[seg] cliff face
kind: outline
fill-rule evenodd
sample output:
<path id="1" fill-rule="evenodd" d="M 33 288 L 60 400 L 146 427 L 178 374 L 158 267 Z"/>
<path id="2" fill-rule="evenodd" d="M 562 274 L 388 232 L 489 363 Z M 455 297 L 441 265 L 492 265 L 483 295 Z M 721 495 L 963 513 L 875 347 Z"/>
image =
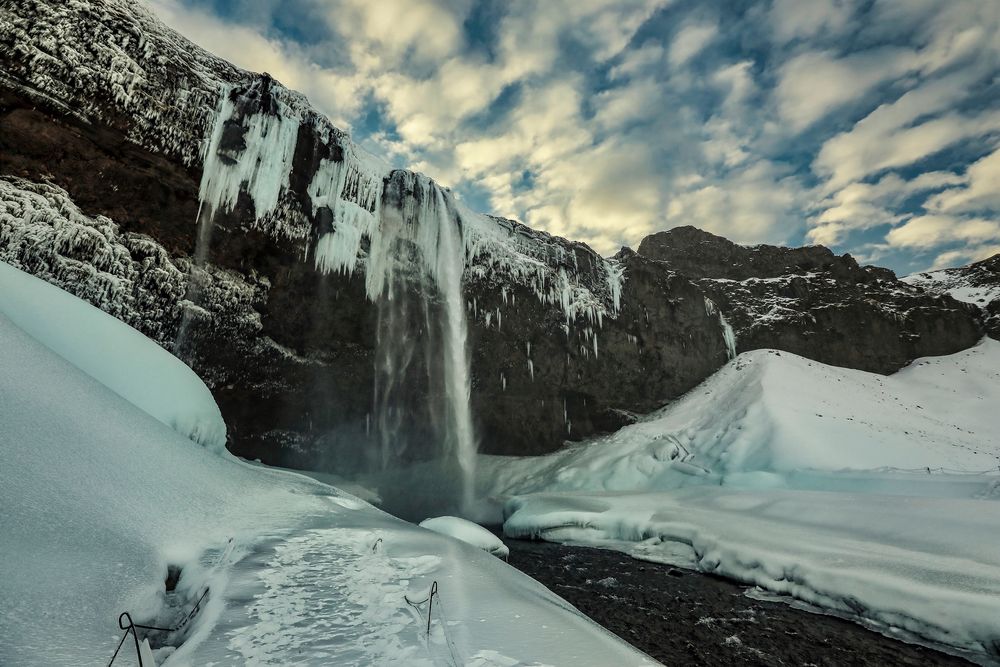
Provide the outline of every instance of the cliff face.
<path id="1" fill-rule="evenodd" d="M 395 378 L 390 399 L 401 407 L 393 432 L 406 434 L 413 457 L 434 437 L 432 409 L 439 383 L 425 381 L 441 351 L 427 345 L 442 305 L 440 291 L 420 280 L 400 280 L 397 274 L 436 273 L 441 235 L 432 225 L 458 226 L 472 364 L 472 403 L 483 451 L 529 453 L 551 450 L 565 440 L 612 428 L 691 387 L 728 359 L 722 327 L 695 286 L 661 266 L 629 253 L 609 262 L 585 246 L 531 230 L 513 221 L 470 214 L 428 179 L 387 168 L 360 151 L 300 96 L 266 76 L 243 72 L 189 44 L 130 2 L 75 3 L 71 8 L 24 0 L 0 15 L 0 61 L 6 74 L 0 99 L 0 165 L 3 213 L 0 217 L 0 258 L 70 290 L 134 326 L 187 360 L 211 386 L 230 426 L 232 451 L 276 463 L 343 468 L 362 464 L 378 446 L 380 374 L 379 344 L 390 326 L 406 331 L 412 340 L 399 342 L 409 371 Z M 385 246 L 394 245 L 413 261 L 397 267 Z M 270 166 L 263 170 L 246 169 L 260 158 Z"/>
<path id="2" fill-rule="evenodd" d="M 863 268 L 824 249 L 745 248 L 687 229 L 650 237 L 638 248 L 605 260 L 585 245 L 538 232 L 513 221 L 471 213 L 430 179 L 386 166 L 366 155 L 303 98 L 266 75 L 247 73 L 206 53 L 166 28 L 140 6 L 124 0 L 63 3 L 15 0 L 0 12 L 0 258 L 73 292 L 142 331 L 193 366 L 212 389 L 229 425 L 232 451 L 264 462 L 343 471 L 368 465 L 391 445 L 403 458 L 419 458 L 436 445 L 441 396 L 454 388 L 440 370 L 455 300 L 446 289 L 457 266 L 471 358 L 471 406 L 483 452 L 534 454 L 622 424 L 691 388 L 727 361 L 735 348 L 777 347 L 832 363 L 889 372 L 915 356 L 950 352 L 972 344 L 979 335 L 979 312 L 896 281 L 889 271 Z"/>
<path id="3" fill-rule="evenodd" d="M 1000 340 L 1000 253 L 989 258 L 966 266 L 916 274 L 903 278 L 905 282 L 930 294 L 950 296 L 980 309 L 986 331 L 992 338 Z"/>
<path id="4" fill-rule="evenodd" d="M 946 294 L 937 294 L 914 288 L 886 269 L 860 265 L 849 255 L 837 256 L 825 247 L 786 248 L 764 245 L 745 247 L 689 226 L 647 236 L 639 246 L 639 253 L 659 261 L 688 278 L 713 299 L 735 330 L 739 351 L 766 348 L 783 349 L 825 363 L 881 373 L 893 373 L 916 357 L 948 354 L 973 345 L 983 335 L 982 318 L 977 309 Z"/>

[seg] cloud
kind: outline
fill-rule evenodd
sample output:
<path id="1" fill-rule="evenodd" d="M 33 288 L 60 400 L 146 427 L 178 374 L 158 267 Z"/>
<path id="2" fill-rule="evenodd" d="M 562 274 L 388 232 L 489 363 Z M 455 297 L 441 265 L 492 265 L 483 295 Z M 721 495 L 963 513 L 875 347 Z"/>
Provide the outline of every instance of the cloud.
<path id="1" fill-rule="evenodd" d="M 943 252 L 936 256 L 933 263 L 928 270 L 935 270 L 957 266 L 986 259 L 1000 253 L 1000 244 L 988 244 L 971 248 L 967 248 Z"/>
<path id="2" fill-rule="evenodd" d="M 775 0 L 771 8 L 769 17 L 775 39 L 782 42 L 797 38 L 810 38 L 821 32 L 840 34 L 851 19 L 855 3 L 848 0 Z"/>
<path id="3" fill-rule="evenodd" d="M 724 180 L 708 183 L 693 178 L 693 187 L 672 197 L 666 211 L 666 220 L 669 226 L 694 225 L 739 242 L 750 243 L 787 241 L 788 236 L 801 224 L 795 219 L 804 203 L 804 189 L 795 176 L 785 174 L 777 165 L 761 161 L 728 175 Z"/>
<path id="4" fill-rule="evenodd" d="M 839 134 L 825 142 L 813 164 L 814 172 L 828 176 L 827 192 L 885 169 L 909 165 L 934 154 L 962 140 L 978 137 L 1000 129 L 1000 110 L 988 110 L 966 114 L 947 110 L 969 95 L 972 87 L 977 81 L 962 72 L 944 78 L 931 81 L 906 93 L 894 102 L 884 104 L 854 125 L 851 130 Z M 943 110 L 944 114 L 923 122 L 919 121 Z"/>
<path id="5" fill-rule="evenodd" d="M 288 87 L 306 94 L 316 107 L 345 129 L 350 129 L 351 121 L 363 106 L 366 83 L 356 72 L 324 67 L 312 60 L 300 46 L 292 42 L 266 36 L 254 28 L 224 21 L 205 11 L 187 6 L 176 0 L 145 0 L 151 9 L 166 23 L 198 45 L 244 69 L 256 72 L 267 72 Z"/>
<path id="6" fill-rule="evenodd" d="M 704 50 L 711 41 L 717 37 L 718 30 L 715 24 L 694 24 L 683 27 L 674 38 L 669 49 L 669 62 L 676 68 L 682 67 L 690 60 Z"/>
<path id="7" fill-rule="evenodd" d="M 952 216 L 931 214 L 914 217 L 901 226 L 891 230 L 885 237 L 890 246 L 906 248 L 930 249 L 945 243 L 957 241 L 968 244 L 981 244 L 985 242 L 1000 241 L 1000 221 L 979 218 L 962 219 Z"/>
<path id="8" fill-rule="evenodd" d="M 878 84 L 901 76 L 917 67 L 916 55 L 912 50 L 889 47 L 838 57 L 830 52 L 805 52 L 787 61 L 780 69 L 779 80 L 775 93 L 779 114 L 798 132 L 841 107 L 866 95 Z"/>
<path id="9" fill-rule="evenodd" d="M 806 236 L 811 242 L 826 245 L 839 245 L 849 232 L 885 225 L 896 225 L 908 216 L 899 209 L 910 197 L 923 192 L 937 190 L 962 183 L 963 177 L 950 172 L 927 172 L 907 181 L 895 174 L 888 174 L 875 183 L 852 183 L 821 202 L 819 208 L 821 212 L 810 220 L 812 227 Z"/>
<path id="10" fill-rule="evenodd" d="M 979 212 L 987 211 L 1000 212 L 1000 148 L 969 166 L 964 177 L 959 180 L 959 187 L 946 189 L 928 200 L 926 207 L 929 211 L 948 213 Z"/>

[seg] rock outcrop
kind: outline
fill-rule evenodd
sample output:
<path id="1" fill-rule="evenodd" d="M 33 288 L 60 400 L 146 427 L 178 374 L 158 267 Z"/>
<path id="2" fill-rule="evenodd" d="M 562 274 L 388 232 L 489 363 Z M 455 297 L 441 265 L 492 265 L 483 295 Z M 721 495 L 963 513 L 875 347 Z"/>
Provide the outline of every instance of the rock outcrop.
<path id="1" fill-rule="evenodd" d="M 137 3 L 121 0 L 67 3 L 16 0 L 0 8 L 0 258 L 73 292 L 142 331 L 193 366 L 211 388 L 229 425 L 232 452 L 271 463 L 344 472 L 370 465 L 389 434 L 406 433 L 405 457 L 422 458 L 437 436 L 433 405 L 441 400 L 434 339 L 442 311 L 441 266 L 459 253 L 472 373 L 471 402 L 482 452 L 529 454 L 553 450 L 564 441 L 614 429 L 697 385 L 739 349 L 775 346 L 831 363 L 888 372 L 916 356 L 951 352 L 971 344 L 979 336 L 979 313 L 945 296 L 931 295 L 824 249 L 746 248 L 688 229 L 647 238 L 636 253 L 626 249 L 608 260 L 581 244 L 532 230 L 514 221 L 471 213 L 430 179 L 383 165 L 365 154 L 302 97 L 268 76 L 245 72 L 205 52 L 165 27 Z M 396 335 L 393 360 L 382 357 L 380 341 Z M 460 243 L 450 256 L 441 243 L 455 233 Z"/>
<path id="2" fill-rule="evenodd" d="M 903 278 L 904 282 L 932 294 L 947 295 L 981 309 L 984 325 L 988 333 L 992 338 L 1000 340 L 1000 253 L 983 260 L 966 266 L 916 274 Z"/>
<path id="3" fill-rule="evenodd" d="M 682 227 L 648 236 L 639 246 L 639 253 L 661 262 L 696 283 L 716 303 L 734 329 L 739 351 L 768 348 L 784 350 L 829 364 L 882 373 L 893 373 L 916 357 L 950 354 L 975 344 L 984 333 L 976 309 L 948 295 L 924 292 L 900 280 L 888 269 L 860 265 L 849 255 L 838 256 L 823 246 L 790 248 L 762 245 L 745 247 L 692 227 Z"/>

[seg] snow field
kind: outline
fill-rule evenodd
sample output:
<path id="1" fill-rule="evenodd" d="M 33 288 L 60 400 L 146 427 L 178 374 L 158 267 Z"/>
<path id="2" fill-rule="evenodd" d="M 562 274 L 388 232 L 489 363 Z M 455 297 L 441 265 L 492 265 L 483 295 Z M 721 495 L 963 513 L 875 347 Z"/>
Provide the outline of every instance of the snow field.
<path id="1" fill-rule="evenodd" d="M 102 311 L 56 287 L 0 261 L 0 312 L 21 329 L 129 402 L 179 433 L 216 451 L 224 450 L 226 439 L 226 426 L 210 392 L 192 370 L 137 331 L 106 315 Z"/>

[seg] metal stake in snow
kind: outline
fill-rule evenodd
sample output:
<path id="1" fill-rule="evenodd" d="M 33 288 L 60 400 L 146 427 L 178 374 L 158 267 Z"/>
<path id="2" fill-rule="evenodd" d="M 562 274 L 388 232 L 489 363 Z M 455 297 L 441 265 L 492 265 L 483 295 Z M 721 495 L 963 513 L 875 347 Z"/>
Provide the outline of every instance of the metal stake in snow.
<path id="1" fill-rule="evenodd" d="M 425 602 L 428 603 L 426 630 L 427 637 L 430 635 L 430 631 L 433 609 L 433 601 L 436 595 L 438 597 L 438 581 L 433 581 L 427 598 L 420 601 L 413 601 L 408 598 L 408 596 L 404 595 L 404 600 L 411 606 L 419 610 L 419 606 Z"/>

